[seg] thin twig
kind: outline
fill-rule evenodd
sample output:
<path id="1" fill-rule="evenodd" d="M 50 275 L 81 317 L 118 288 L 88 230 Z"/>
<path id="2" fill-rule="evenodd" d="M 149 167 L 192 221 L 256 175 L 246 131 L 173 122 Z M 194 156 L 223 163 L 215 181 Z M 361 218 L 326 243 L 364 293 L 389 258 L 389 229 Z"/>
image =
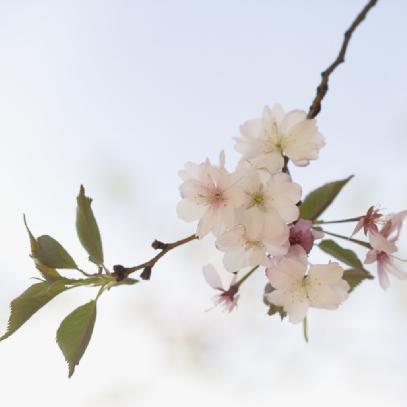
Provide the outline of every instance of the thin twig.
<path id="1" fill-rule="evenodd" d="M 250 270 L 250 271 L 234 284 L 234 286 L 238 288 L 259 268 L 259 265 L 258 265 L 254 267 Z"/>
<path id="2" fill-rule="evenodd" d="M 346 223 L 353 222 L 357 222 L 364 216 L 360 216 L 360 217 L 351 218 L 339 220 L 331 221 L 324 221 L 322 220 L 318 221 L 318 220 L 314 222 L 314 225 L 318 225 L 333 224 Z"/>
<path id="3" fill-rule="evenodd" d="M 136 271 L 141 270 L 151 270 L 160 259 L 166 254 L 170 251 L 178 247 L 199 238 L 194 234 L 185 238 L 172 243 L 163 243 L 156 240 L 152 243 L 152 247 L 161 251 L 155 256 L 148 261 L 136 266 L 132 267 L 124 267 L 120 265 L 114 266 L 114 275 L 118 281 L 125 279 L 128 275 Z"/>
<path id="4" fill-rule="evenodd" d="M 360 240 L 344 236 L 336 233 L 330 232 L 320 228 L 316 229 L 324 233 L 325 234 L 335 237 L 349 241 L 356 244 L 360 245 L 369 249 L 372 249 L 372 246 L 367 242 Z"/>
<path id="5" fill-rule="evenodd" d="M 325 96 L 328 90 L 328 85 L 329 77 L 332 73 L 337 67 L 339 65 L 345 61 L 345 56 L 349 42 L 351 38 L 353 33 L 359 25 L 365 18 L 367 14 L 376 4 L 378 0 L 370 0 L 363 9 L 358 15 L 348 29 L 344 34 L 343 42 L 341 48 L 337 57 L 334 61 L 326 70 L 321 73 L 321 81 L 317 89 L 316 95 L 309 109 L 307 116 L 308 119 L 311 119 L 317 116 L 321 109 L 321 104 L 322 100 Z"/>

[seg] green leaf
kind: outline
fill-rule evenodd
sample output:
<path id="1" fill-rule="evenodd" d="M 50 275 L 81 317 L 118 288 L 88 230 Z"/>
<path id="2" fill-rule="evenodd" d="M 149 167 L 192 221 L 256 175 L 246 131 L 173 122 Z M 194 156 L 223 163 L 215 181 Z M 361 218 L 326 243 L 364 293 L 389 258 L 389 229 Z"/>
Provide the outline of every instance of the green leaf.
<path id="1" fill-rule="evenodd" d="M 28 233 L 30 242 L 31 250 L 31 252 L 32 254 L 38 251 L 38 246 L 37 242 L 35 238 L 31 232 L 29 228 L 27 223 L 25 213 L 23 217 L 24 224 Z"/>
<path id="2" fill-rule="evenodd" d="M 348 182 L 353 176 L 353 175 L 345 179 L 325 184 L 308 194 L 302 203 L 300 207 L 300 217 L 304 219 L 312 220 L 316 220 L 330 205 L 334 200 L 341 190 Z"/>
<path id="3" fill-rule="evenodd" d="M 82 245 L 89 255 L 89 260 L 100 266 L 103 264 L 104 258 L 101 238 L 98 226 L 91 207 L 92 199 L 86 196 L 84 187 L 81 185 L 79 194 L 77 198 L 76 227 L 78 236 Z"/>
<path id="4" fill-rule="evenodd" d="M 16 331 L 27 321 L 41 308 L 56 296 L 65 290 L 66 288 L 64 284 L 58 282 L 50 285 L 48 282 L 41 282 L 33 285 L 12 301 L 10 305 L 11 311 L 6 332 L 0 339 L 0 341 L 5 339 L 12 335 Z"/>
<path id="5" fill-rule="evenodd" d="M 73 259 L 60 243 L 50 236 L 46 235 L 43 235 L 37 238 L 38 248 L 35 258 L 42 264 L 46 266 L 51 268 L 62 269 L 77 269 L 78 267 Z"/>
<path id="6" fill-rule="evenodd" d="M 321 241 L 318 246 L 321 250 L 330 255 L 334 257 L 338 260 L 352 267 L 352 268 L 364 270 L 366 271 L 362 263 L 357 256 L 352 250 L 343 248 L 338 244 L 334 241 L 330 239 L 326 239 Z"/>
<path id="7" fill-rule="evenodd" d="M 365 270 L 359 269 L 347 269 L 349 270 L 345 270 L 343 275 L 343 279 L 347 281 L 351 288 L 349 292 L 350 292 L 363 281 L 367 279 L 371 280 L 375 278 L 371 274 Z"/>
<path id="8" fill-rule="evenodd" d="M 60 243 L 50 236 L 44 235 L 36 239 L 31 232 L 24 216 L 24 222 L 29 235 L 31 250 L 31 255 L 36 263 L 46 267 L 37 267 L 47 280 L 47 276 L 56 279 L 58 274 L 56 271 L 50 269 L 77 269 L 78 267 L 73 259 Z"/>
<path id="9" fill-rule="evenodd" d="M 68 364 L 69 370 L 69 378 L 73 375 L 75 368 L 79 363 L 88 345 L 92 335 L 96 318 L 96 300 L 91 300 L 90 302 L 77 308 L 64 319 L 57 331 L 56 340 Z"/>
<path id="10" fill-rule="evenodd" d="M 338 260 L 353 268 L 344 271 L 343 278 L 347 281 L 351 288 L 350 292 L 351 291 L 364 280 L 374 278 L 364 267 L 362 263 L 355 253 L 352 250 L 343 248 L 333 240 L 328 239 L 320 242 L 319 247 L 322 250 L 326 253 L 334 257 Z"/>
<path id="11" fill-rule="evenodd" d="M 270 303 L 267 313 L 269 316 L 273 316 L 275 314 L 279 314 L 279 315 L 282 321 L 286 316 L 288 314 L 284 311 L 283 307 L 274 305 Z"/>
<path id="12" fill-rule="evenodd" d="M 48 267 L 39 263 L 35 263 L 37 264 L 35 265 L 37 269 L 47 281 L 51 283 L 58 280 L 62 279 L 63 277 L 53 268 Z"/>
<path id="13" fill-rule="evenodd" d="M 270 283 L 267 283 L 264 290 L 263 299 L 264 304 L 268 306 L 268 310 L 267 315 L 272 316 L 278 313 L 282 321 L 286 316 L 288 314 L 285 312 L 283 307 L 275 305 L 268 301 L 267 297 L 267 293 L 268 294 L 275 290 L 274 289 L 271 285 Z"/>

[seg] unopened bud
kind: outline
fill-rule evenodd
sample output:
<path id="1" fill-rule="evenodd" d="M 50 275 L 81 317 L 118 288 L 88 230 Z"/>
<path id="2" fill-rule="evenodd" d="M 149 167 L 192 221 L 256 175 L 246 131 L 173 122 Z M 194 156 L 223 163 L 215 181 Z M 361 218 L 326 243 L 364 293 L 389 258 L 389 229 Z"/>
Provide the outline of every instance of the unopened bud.
<path id="1" fill-rule="evenodd" d="M 121 265 L 114 265 L 113 268 L 115 276 L 117 281 L 121 281 L 125 279 L 127 276 L 127 271 L 125 267 Z"/>
<path id="2" fill-rule="evenodd" d="M 140 278 L 144 280 L 149 280 L 151 276 L 152 268 L 148 266 L 146 267 L 145 267 L 143 271 L 140 275 Z"/>
<path id="3" fill-rule="evenodd" d="M 156 250 L 165 250 L 167 247 L 168 246 L 164 243 L 160 241 L 156 240 L 154 240 L 152 244 L 152 247 Z"/>

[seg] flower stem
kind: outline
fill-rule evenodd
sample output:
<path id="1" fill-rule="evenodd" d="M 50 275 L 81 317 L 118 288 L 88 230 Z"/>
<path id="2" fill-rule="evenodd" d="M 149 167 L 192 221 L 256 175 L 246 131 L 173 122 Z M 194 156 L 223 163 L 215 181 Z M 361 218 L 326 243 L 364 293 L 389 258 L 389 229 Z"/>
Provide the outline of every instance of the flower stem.
<path id="1" fill-rule="evenodd" d="M 355 222 L 359 221 L 362 217 L 362 216 L 358 217 L 357 217 L 340 220 L 330 221 L 325 221 L 321 220 L 319 222 L 318 220 L 313 223 L 319 225 L 322 224 L 335 224 L 342 223 Z"/>
<path id="2" fill-rule="evenodd" d="M 237 288 L 239 288 L 243 283 L 243 282 L 247 280 L 259 267 L 259 265 L 258 265 L 254 267 L 251 270 L 233 285 Z"/>
<path id="3" fill-rule="evenodd" d="M 308 331 L 308 324 L 307 317 L 305 317 L 303 321 L 303 332 L 304 338 L 307 344 L 309 342 Z"/>
<path id="4" fill-rule="evenodd" d="M 185 238 L 172 243 L 163 243 L 159 241 L 155 240 L 152 245 L 154 249 L 159 249 L 160 251 L 158 254 L 149 260 L 143 263 L 133 267 L 124 267 L 121 265 L 117 265 L 113 267 L 113 269 L 121 268 L 120 276 L 115 272 L 111 274 L 117 277 L 121 280 L 125 278 L 130 274 L 134 272 L 148 268 L 153 268 L 160 259 L 170 251 L 180 246 L 188 243 L 199 238 L 194 234 Z"/>
<path id="5" fill-rule="evenodd" d="M 367 242 L 356 239 L 350 238 L 343 235 L 338 234 L 324 230 L 319 228 L 320 231 L 328 235 L 342 239 L 349 241 L 367 248 L 370 249 L 372 248 L 370 244 Z"/>

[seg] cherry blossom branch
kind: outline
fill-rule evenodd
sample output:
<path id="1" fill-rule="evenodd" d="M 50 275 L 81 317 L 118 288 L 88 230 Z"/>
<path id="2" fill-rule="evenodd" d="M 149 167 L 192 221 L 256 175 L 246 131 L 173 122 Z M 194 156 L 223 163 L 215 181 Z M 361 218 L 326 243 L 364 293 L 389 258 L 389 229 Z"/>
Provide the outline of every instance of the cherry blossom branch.
<path id="1" fill-rule="evenodd" d="M 308 120 L 317 116 L 321 109 L 321 103 L 328 90 L 328 85 L 329 77 L 338 66 L 345 61 L 345 56 L 349 42 L 353 33 L 359 25 L 365 18 L 370 9 L 377 4 L 377 0 L 370 0 L 367 4 L 355 19 L 349 28 L 344 34 L 344 39 L 341 48 L 337 57 L 331 65 L 326 70 L 321 73 L 322 78 L 317 90 L 316 95 L 309 109 L 307 116 Z M 139 276 L 143 279 L 149 279 L 151 274 L 152 269 L 160 259 L 170 251 L 193 240 L 197 239 L 197 235 L 192 235 L 178 241 L 171 243 L 163 243 L 157 240 L 152 243 L 153 249 L 161 250 L 158 254 L 148 261 L 133 267 L 125 267 L 121 265 L 115 265 L 113 274 L 118 281 L 125 279 L 130 274 L 139 270 L 144 270 Z M 289 160 L 288 157 L 284 157 L 284 166 L 282 171 L 289 174 L 288 164 Z M 244 277 L 244 280 L 254 271 L 254 269 Z M 343 237 L 344 238 L 356 242 L 355 239 L 350 239 Z M 328 222 L 330 223 L 341 223 L 339 222 Z M 361 242 L 366 246 L 365 242 Z M 339 235 L 335 237 L 341 237 Z"/>
<path id="2" fill-rule="evenodd" d="M 151 246 L 155 249 L 160 251 L 159 253 L 148 261 L 133 267 L 125 267 L 121 265 L 115 265 L 113 268 L 115 273 L 112 273 L 115 277 L 118 282 L 126 278 L 132 273 L 139 270 L 143 270 L 140 277 L 147 280 L 150 278 L 152 268 L 153 268 L 160 259 L 170 251 L 189 242 L 198 238 L 194 233 L 192 235 L 177 241 L 170 243 L 164 243 L 158 240 L 154 240 Z"/>
<path id="3" fill-rule="evenodd" d="M 259 267 L 259 265 L 258 265 L 254 267 L 248 272 L 239 280 L 233 285 L 234 287 L 238 288 L 254 273 Z"/>
<path id="4" fill-rule="evenodd" d="M 345 61 L 345 56 L 349 42 L 351 38 L 353 33 L 360 24 L 365 18 L 367 14 L 376 4 L 378 0 L 370 0 L 363 9 L 358 15 L 348 29 L 344 34 L 343 42 L 341 48 L 337 57 L 331 65 L 329 65 L 327 69 L 321 73 L 321 81 L 319 85 L 314 99 L 309 109 L 307 116 L 308 119 L 312 119 L 316 117 L 319 113 L 321 109 L 321 104 L 322 100 L 325 96 L 328 90 L 328 85 L 329 77 L 338 66 Z"/>

